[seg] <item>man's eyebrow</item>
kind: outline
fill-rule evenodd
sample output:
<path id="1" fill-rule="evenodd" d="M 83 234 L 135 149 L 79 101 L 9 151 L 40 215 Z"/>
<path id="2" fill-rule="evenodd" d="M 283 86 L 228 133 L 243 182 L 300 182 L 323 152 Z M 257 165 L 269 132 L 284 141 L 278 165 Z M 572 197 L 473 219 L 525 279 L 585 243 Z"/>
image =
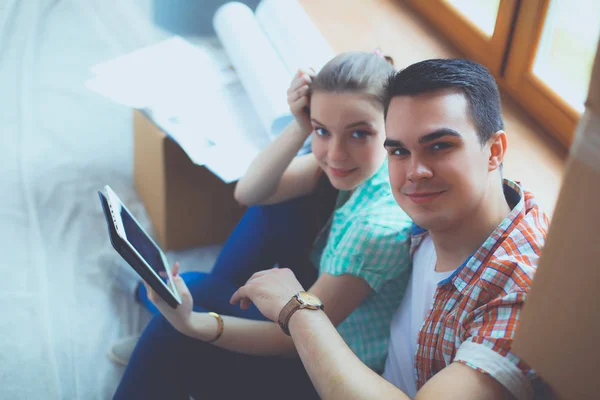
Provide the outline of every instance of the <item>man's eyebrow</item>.
<path id="1" fill-rule="evenodd" d="M 386 139 L 384 142 L 384 147 L 404 147 L 404 145 L 401 141 L 397 140 L 390 139 Z"/>
<path id="2" fill-rule="evenodd" d="M 455 137 L 462 138 L 462 135 L 456 131 L 450 128 L 441 128 L 425 135 L 421 136 L 418 141 L 421 144 L 427 143 L 436 140 L 445 136 L 450 136 Z M 390 139 L 386 139 L 384 142 L 384 147 L 403 147 L 405 146 L 403 142 L 398 140 Z"/>
<path id="3" fill-rule="evenodd" d="M 451 136 L 455 137 L 462 138 L 461 134 L 453 129 L 449 128 L 441 128 L 425 135 L 421 136 L 418 141 L 420 144 L 427 143 L 446 136 Z"/>

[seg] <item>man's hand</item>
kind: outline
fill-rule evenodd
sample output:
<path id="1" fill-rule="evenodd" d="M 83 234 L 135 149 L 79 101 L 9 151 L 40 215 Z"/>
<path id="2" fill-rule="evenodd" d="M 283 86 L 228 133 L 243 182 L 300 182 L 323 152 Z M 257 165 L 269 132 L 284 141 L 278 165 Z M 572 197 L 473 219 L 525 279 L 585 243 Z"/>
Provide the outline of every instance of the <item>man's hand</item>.
<path id="1" fill-rule="evenodd" d="M 230 301 L 231 305 L 239 303 L 242 309 L 247 309 L 253 302 L 263 315 L 272 321 L 277 322 L 280 313 L 283 308 L 296 293 L 304 290 L 291 270 L 275 268 L 269 270 L 261 271 L 254 274 L 246 283 L 234 293 Z"/>
<path id="2" fill-rule="evenodd" d="M 193 299 L 191 294 L 184 281 L 178 273 L 179 269 L 179 264 L 176 262 L 171 271 L 172 275 L 172 280 L 176 287 L 182 301 L 182 304 L 175 309 L 170 306 L 145 282 L 143 282 L 147 291 L 149 300 L 154 304 L 165 318 L 170 322 L 173 327 L 182 333 L 186 334 L 191 328 L 191 317 L 193 310 Z"/>

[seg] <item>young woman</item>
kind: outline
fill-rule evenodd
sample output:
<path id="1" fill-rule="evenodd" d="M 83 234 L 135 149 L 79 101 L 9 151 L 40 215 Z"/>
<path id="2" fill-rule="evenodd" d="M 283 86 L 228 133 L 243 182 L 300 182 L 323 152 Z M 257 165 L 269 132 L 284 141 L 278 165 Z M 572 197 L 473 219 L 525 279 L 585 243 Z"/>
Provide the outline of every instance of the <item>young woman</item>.
<path id="1" fill-rule="evenodd" d="M 141 290 L 140 299 L 154 304 L 161 314 L 153 319 L 142 335 L 131 358 L 115 398 L 221 398 L 234 398 L 245 394 L 262 398 L 313 398 L 316 394 L 295 352 L 292 340 L 275 324 L 264 320 L 255 308 L 241 310 L 229 304 L 230 295 L 256 271 L 278 266 L 292 269 L 306 287 L 323 301 L 326 312 L 353 351 L 373 370 L 381 373 L 387 351 L 390 322 L 404 292 L 410 267 L 408 235 L 411 221 L 397 205 L 391 193 L 387 173 L 382 95 L 383 84 L 394 69 L 384 58 L 376 54 L 354 52 L 341 54 L 329 62 L 316 76 L 310 71 L 299 71 L 288 90 L 288 99 L 295 121 L 258 156 L 236 188 L 236 200 L 249 205 L 269 205 L 250 209 L 227 243 L 213 273 L 189 275 L 184 279 L 178 275 L 178 264 L 172 270 L 184 303 L 176 309 L 169 308 L 155 293 Z M 333 211 L 313 242 L 311 210 L 327 203 L 323 196 L 313 196 L 329 185 L 339 191 Z M 308 135 L 312 135 L 312 154 L 295 157 Z"/>

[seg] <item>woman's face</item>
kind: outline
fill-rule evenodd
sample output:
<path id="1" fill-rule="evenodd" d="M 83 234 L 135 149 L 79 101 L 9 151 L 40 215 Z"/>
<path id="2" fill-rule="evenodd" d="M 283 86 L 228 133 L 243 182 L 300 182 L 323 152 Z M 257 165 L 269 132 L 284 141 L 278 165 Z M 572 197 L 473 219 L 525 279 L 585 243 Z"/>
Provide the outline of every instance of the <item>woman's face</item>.
<path id="1" fill-rule="evenodd" d="M 317 91 L 311 95 L 310 111 L 313 130 L 312 150 L 320 165 L 329 178 L 333 186 L 340 190 L 352 190 L 371 177 L 381 166 L 386 156 L 386 152 L 383 146 L 385 138 L 385 125 L 382 107 L 375 102 L 369 95 L 357 93 L 332 93 Z"/>

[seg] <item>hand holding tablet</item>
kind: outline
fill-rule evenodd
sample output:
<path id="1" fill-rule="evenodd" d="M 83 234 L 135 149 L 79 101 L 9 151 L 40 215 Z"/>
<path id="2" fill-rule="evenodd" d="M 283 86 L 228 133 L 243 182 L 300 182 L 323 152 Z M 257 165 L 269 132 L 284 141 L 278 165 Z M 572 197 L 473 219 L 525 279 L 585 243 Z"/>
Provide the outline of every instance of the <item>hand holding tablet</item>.
<path id="1" fill-rule="evenodd" d="M 138 274 L 153 291 L 172 308 L 177 308 L 182 302 L 180 295 L 174 282 L 172 273 L 164 253 L 143 229 L 111 188 L 107 185 L 104 192 L 99 192 L 100 201 L 102 205 L 108 228 L 110 239 L 114 248 L 121 256 Z"/>

